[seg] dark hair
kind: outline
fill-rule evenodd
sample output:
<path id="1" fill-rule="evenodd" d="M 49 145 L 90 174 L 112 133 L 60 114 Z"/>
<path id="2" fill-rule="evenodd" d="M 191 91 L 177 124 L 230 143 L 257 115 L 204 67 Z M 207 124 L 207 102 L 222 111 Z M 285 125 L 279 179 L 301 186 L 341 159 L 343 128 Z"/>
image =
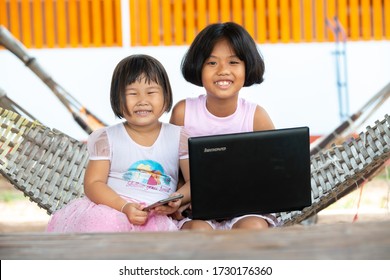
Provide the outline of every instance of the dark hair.
<path id="1" fill-rule="evenodd" d="M 244 86 L 250 86 L 256 83 L 259 84 L 263 82 L 263 78 L 265 67 L 263 59 L 253 39 L 247 31 L 241 26 L 232 22 L 227 22 L 225 23 L 217 23 L 209 25 L 200 32 L 195 38 L 184 57 L 181 64 L 181 70 L 185 80 L 198 86 L 202 86 L 202 69 L 205 62 L 210 56 L 216 43 L 224 39 L 225 39 L 229 42 L 237 57 L 245 63 L 245 81 Z"/>
<path id="2" fill-rule="evenodd" d="M 114 70 L 111 82 L 110 97 L 111 107 L 115 115 L 120 118 L 124 117 L 124 112 L 129 113 L 126 104 L 125 90 L 126 86 L 133 83 L 141 78 L 145 78 L 148 83 L 152 81 L 161 86 L 163 90 L 165 111 L 169 113 L 173 102 L 172 91 L 167 72 L 161 63 L 156 59 L 150 56 L 140 54 L 138 55 L 132 55 L 125 58 L 119 62 Z"/>

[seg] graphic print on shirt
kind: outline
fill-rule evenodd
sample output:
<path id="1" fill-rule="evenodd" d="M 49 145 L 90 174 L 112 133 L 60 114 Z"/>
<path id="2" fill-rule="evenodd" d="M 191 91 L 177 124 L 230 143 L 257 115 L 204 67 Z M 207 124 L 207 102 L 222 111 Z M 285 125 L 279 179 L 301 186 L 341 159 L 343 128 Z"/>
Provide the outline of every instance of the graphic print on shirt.
<path id="1" fill-rule="evenodd" d="M 161 164 L 155 161 L 151 160 L 140 160 L 131 165 L 129 169 L 124 173 L 123 178 L 124 180 L 128 181 L 127 186 L 147 189 L 151 189 L 169 193 L 170 189 L 171 178 L 165 173 L 164 169 Z"/>

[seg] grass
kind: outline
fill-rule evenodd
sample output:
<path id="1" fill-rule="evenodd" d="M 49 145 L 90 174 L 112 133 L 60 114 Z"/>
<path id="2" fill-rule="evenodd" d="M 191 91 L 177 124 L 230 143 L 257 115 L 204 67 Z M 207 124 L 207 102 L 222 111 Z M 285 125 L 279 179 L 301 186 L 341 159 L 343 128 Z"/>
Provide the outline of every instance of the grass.
<path id="1" fill-rule="evenodd" d="M 23 192 L 22 192 L 18 190 L 14 187 L 4 178 L 0 175 L 0 203 L 11 203 L 15 201 L 28 200 L 28 198 L 24 196 Z"/>
<path id="2" fill-rule="evenodd" d="M 1 190 L 0 193 L 0 202 L 10 203 L 14 201 L 26 199 L 26 198 L 23 193 L 16 190 Z"/>

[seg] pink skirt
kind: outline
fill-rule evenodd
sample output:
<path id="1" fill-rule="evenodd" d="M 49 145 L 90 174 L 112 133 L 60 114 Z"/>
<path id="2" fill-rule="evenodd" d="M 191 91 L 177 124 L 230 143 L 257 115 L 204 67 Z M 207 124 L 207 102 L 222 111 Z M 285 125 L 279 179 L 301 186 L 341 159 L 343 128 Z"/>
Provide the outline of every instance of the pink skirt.
<path id="1" fill-rule="evenodd" d="M 152 212 L 150 212 L 147 222 L 143 225 L 140 226 L 131 224 L 126 215 L 121 212 L 102 204 L 96 204 L 88 199 L 86 196 L 82 198 L 76 199 L 61 209 L 55 212 L 50 219 L 46 231 L 50 232 L 118 232 L 145 231 L 177 231 L 178 229 L 176 221 L 169 217 L 164 215 L 158 215 Z"/>

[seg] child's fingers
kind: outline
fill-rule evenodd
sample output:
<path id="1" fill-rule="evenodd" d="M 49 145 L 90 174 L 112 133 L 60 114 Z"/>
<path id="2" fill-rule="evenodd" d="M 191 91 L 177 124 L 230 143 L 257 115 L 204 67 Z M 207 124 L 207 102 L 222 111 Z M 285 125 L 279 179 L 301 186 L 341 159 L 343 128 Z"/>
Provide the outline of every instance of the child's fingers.
<path id="1" fill-rule="evenodd" d="M 162 205 L 162 206 L 155 207 L 152 211 L 159 214 L 163 214 L 167 212 L 167 209 L 171 208 L 170 207 L 166 205 Z"/>
<path id="2" fill-rule="evenodd" d="M 134 206 L 137 210 L 141 210 L 142 212 L 142 210 L 145 206 L 145 204 L 143 203 L 135 203 L 133 204 Z"/>
<path id="3" fill-rule="evenodd" d="M 170 202 L 166 205 L 156 207 L 154 210 L 157 214 L 164 215 L 168 215 L 173 213 L 176 212 L 180 205 L 180 200 L 176 201 L 174 201 Z"/>
<path id="4" fill-rule="evenodd" d="M 141 210 L 146 206 L 142 204 L 132 203 L 128 208 L 126 213 L 130 222 L 136 225 L 141 225 L 145 223 L 148 217 L 148 213 Z"/>
<path id="5" fill-rule="evenodd" d="M 182 215 L 181 210 L 180 212 L 179 210 L 174 212 L 170 215 L 173 219 L 177 220 L 181 220 L 185 217 L 183 216 Z"/>
<path id="6" fill-rule="evenodd" d="M 140 210 L 137 209 L 137 210 L 133 212 L 130 219 L 132 223 L 137 225 L 141 225 L 145 223 L 148 217 L 148 213 L 144 211 Z"/>
<path id="7" fill-rule="evenodd" d="M 146 217 L 144 216 L 136 216 L 132 218 L 131 221 L 134 225 L 142 225 L 146 222 L 147 218 L 147 215 Z"/>
<path id="8" fill-rule="evenodd" d="M 172 201 L 168 203 L 169 206 L 175 208 L 179 208 L 181 204 L 181 199 L 177 199 L 179 200 Z"/>

